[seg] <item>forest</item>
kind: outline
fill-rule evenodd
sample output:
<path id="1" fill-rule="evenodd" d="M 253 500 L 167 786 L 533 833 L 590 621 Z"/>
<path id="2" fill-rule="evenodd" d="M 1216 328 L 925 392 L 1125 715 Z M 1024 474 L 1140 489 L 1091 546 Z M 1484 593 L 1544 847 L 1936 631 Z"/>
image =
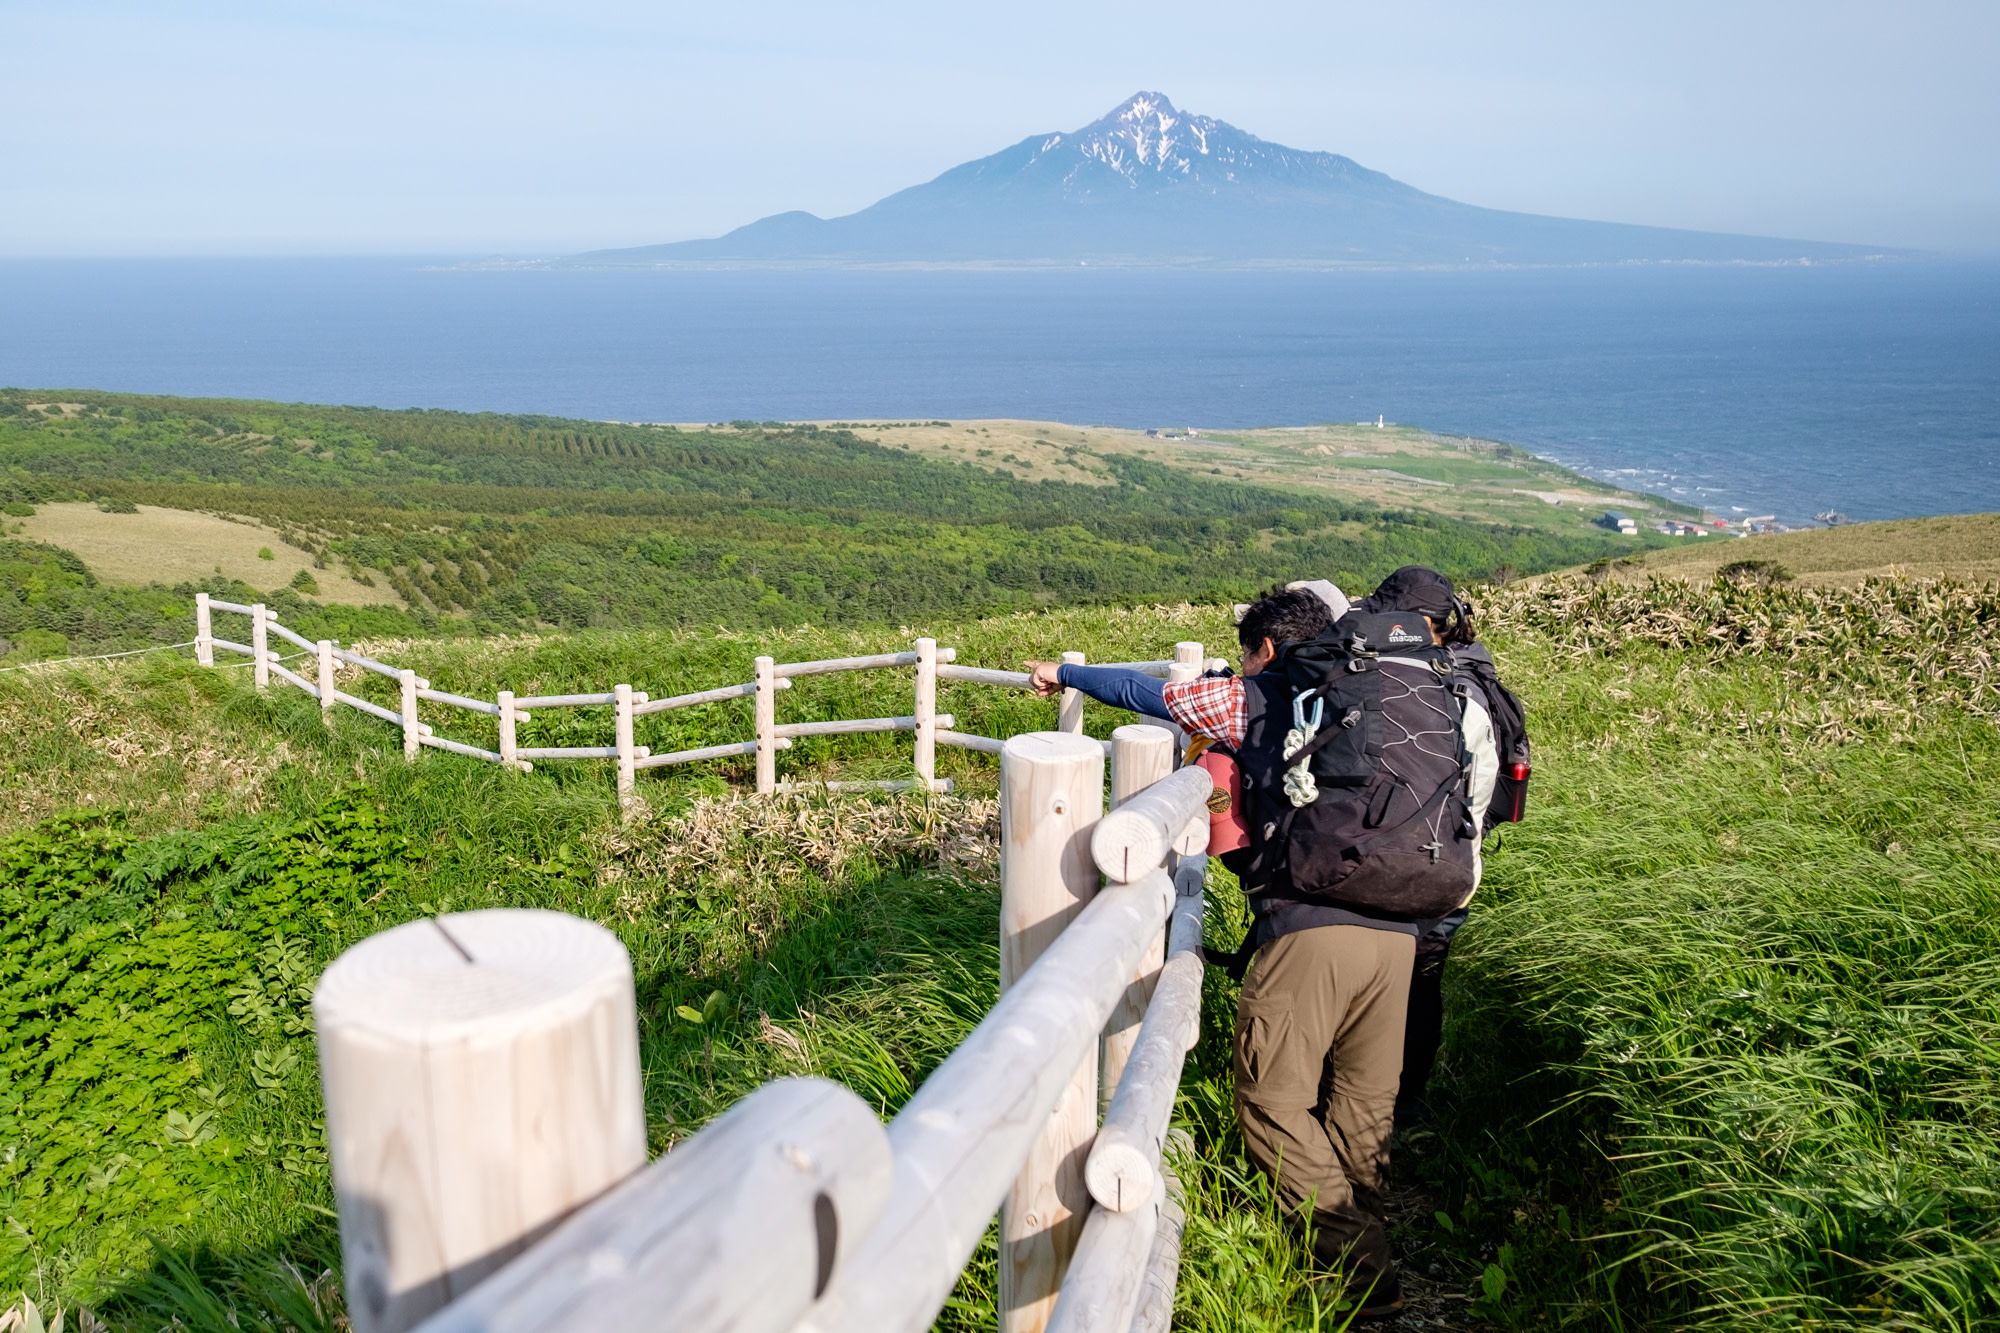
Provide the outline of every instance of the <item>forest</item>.
<path id="1" fill-rule="evenodd" d="M 1455 576 L 1505 579 L 1628 550 L 1608 534 L 1562 535 L 1197 476 L 1132 456 L 1107 453 L 1090 460 L 1111 484 L 1019 479 L 1006 468 L 938 460 L 865 439 L 865 429 L 741 421 L 707 427 L 652 426 L 428 410 L 404 411 L 94 393 L 0 390 L 0 505 L 82 500 L 230 513 L 266 522 L 316 562 L 383 589 L 385 608 L 367 617 L 377 632 L 494 633 L 536 629 L 889 624 L 1068 605 L 1239 599 L 1258 587 L 1309 573 L 1364 587 L 1401 563 L 1429 563 Z M 17 608 L 19 628 L 67 633 L 72 652 L 192 637 L 173 614 L 144 630 L 108 613 L 70 630 Z M 326 634 L 354 614 L 299 598 L 287 621 Z M 97 604 L 111 594 L 77 586 L 64 592 L 66 608 Z"/>

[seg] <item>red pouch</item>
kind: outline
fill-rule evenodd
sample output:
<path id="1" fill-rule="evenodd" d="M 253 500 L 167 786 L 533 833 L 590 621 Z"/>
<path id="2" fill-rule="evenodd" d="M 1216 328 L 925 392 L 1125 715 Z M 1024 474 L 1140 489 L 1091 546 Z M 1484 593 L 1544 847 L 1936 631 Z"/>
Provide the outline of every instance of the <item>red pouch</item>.
<path id="1" fill-rule="evenodd" d="M 1193 762 L 1209 773 L 1217 790 L 1228 793 L 1229 805 L 1221 812 L 1210 811 L 1210 833 L 1207 855 L 1214 856 L 1248 846 L 1249 840 L 1241 815 L 1242 799 L 1240 770 L 1234 758 L 1211 749 L 1204 749 Z"/>

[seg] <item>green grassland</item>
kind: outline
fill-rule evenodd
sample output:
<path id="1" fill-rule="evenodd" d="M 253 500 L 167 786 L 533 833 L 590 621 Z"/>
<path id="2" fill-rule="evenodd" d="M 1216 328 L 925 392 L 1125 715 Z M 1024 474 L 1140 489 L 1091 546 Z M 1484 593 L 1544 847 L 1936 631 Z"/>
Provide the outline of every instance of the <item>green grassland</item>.
<path id="1" fill-rule="evenodd" d="M 1974 514 L 1922 519 L 1876 522 L 1734 540 L 1713 538 L 1638 554 L 1615 567 L 1613 574 L 1622 581 L 1641 582 L 1655 576 L 1704 584 L 1726 564 L 1746 560 L 1771 561 L 1801 584 L 1857 586 L 1871 578 L 1946 577 L 1979 584 L 2000 579 L 2000 514 Z"/>
<path id="2" fill-rule="evenodd" d="M 1501 833 L 1449 978 L 1450 1024 L 1434 1122 L 1398 1140 L 1397 1240 L 1418 1308 L 1443 1329 L 1984 1328 L 2000 1318 L 2000 839 L 2000 698 L 1991 668 L 2000 634 L 2000 591 L 1910 580 L 1852 588 L 1561 580 L 1478 591 L 1487 638 L 1529 708 L 1538 750 L 1530 819 Z M 0 1080 L 0 1289 L 91 1305 L 116 1328 L 329 1330 L 340 1326 L 337 1257 L 303 994 L 326 960 L 364 934 L 422 914 L 490 905 L 551 906 L 604 921 L 631 948 L 638 976 L 649 1137 L 664 1150 L 764 1078 L 807 1070 L 843 1081 L 890 1114 L 994 998 L 993 760 L 955 750 L 940 758 L 960 790 L 944 798 L 756 800 L 738 763 L 641 775 L 642 817 L 621 825 L 603 766 L 576 763 L 518 776 L 435 752 L 406 767 L 391 729 L 355 713 L 323 728 L 314 701 L 164 655 L 0 675 L 0 894 L 5 894 Z M 1169 605 L 907 618 L 899 628 L 598 632 L 380 645 L 451 691 L 599 688 L 621 679 L 657 694 L 743 679 L 759 651 L 790 659 L 888 649 L 922 631 L 988 667 L 1073 647 L 1100 661 L 1159 656 L 1175 640 L 1230 641 L 1227 606 Z M 1241 1155 L 1228 1114 L 1230 982 L 1212 972 L 1179 1111 L 1196 1147 L 1180 1164 L 1193 1201 L 1177 1323 L 1201 1330 L 1337 1328 L 1339 1291 L 1315 1286 Z M 895 737 L 818 739 L 780 756 L 781 776 L 898 776 L 908 753 Z M 786 719 L 899 712 L 902 681 L 805 677 L 780 702 Z M 1000 735 L 1053 723 L 1049 703 L 947 683 L 939 701 L 964 730 Z M 742 737 L 748 709 L 735 703 L 647 720 L 654 747 Z M 940 1326 L 991 1326 L 991 1251 L 974 1263 Z M 1241 899 L 1219 869 L 1211 883 L 1211 940 L 1230 945 L 1244 926 Z M 537 736 L 605 734 L 609 719 L 582 714 Z M 476 721 L 451 733 L 491 744 Z M 1094 734 L 1121 719 L 1093 708 Z"/>
<path id="3" fill-rule="evenodd" d="M 958 422 L 868 422 L 818 423 L 850 429 L 867 438 L 939 457 L 1001 467 L 1025 479 L 1111 484 L 1117 475 L 1105 460 L 1116 455 L 1156 463 L 1198 477 L 1217 477 L 1304 494 L 1367 501 L 1387 508 L 1416 509 L 1476 523 L 1496 523 L 1566 536 L 1588 531 L 1607 506 L 1644 518 L 1649 514 L 1696 517 L 1699 510 L 1669 499 L 1608 486 L 1506 444 L 1399 425 L 1350 424 L 1148 434 L 1123 428 L 1002 419 Z"/>
<path id="4" fill-rule="evenodd" d="M 1224 603 L 1306 567 L 1360 585 L 1412 560 L 1464 577 L 1539 572 L 1668 541 L 1619 537 L 1526 498 L 1518 515 L 1443 512 L 1424 499 L 1296 482 L 1291 476 L 1212 475 L 1123 449 L 1069 449 L 1068 479 L 1030 475 L 1006 459 L 917 448 L 890 432 L 774 423 L 695 428 L 85 393 L 0 392 L 0 501 L 21 508 L 95 500 L 147 509 L 215 513 L 263 523 L 289 551 L 283 567 L 341 582 L 287 611 L 302 630 L 333 633 L 334 605 L 379 589 L 382 632 L 491 633 L 549 629 L 883 624 L 1048 607 L 1194 598 Z M 275 587 L 216 555 L 227 573 L 162 577 L 172 588 Z M 18 626 L 66 634 L 71 653 L 143 646 L 143 636 L 99 638 L 31 617 Z M 1487 468 L 1465 454 L 1407 466 Z M 7 535 L 23 540 L 36 516 L 14 518 Z"/>

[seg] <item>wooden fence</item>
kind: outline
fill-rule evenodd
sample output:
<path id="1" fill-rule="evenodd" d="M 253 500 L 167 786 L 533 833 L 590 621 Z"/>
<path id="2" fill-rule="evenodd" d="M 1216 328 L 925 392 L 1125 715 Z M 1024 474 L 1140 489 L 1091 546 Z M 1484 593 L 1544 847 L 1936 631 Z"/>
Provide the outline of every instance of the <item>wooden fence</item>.
<path id="1" fill-rule="evenodd" d="M 776 779 L 776 755 L 799 737 L 906 731 L 913 733 L 911 780 L 825 783 L 826 789 L 951 789 L 934 774 L 938 745 L 999 754 L 1003 740 L 955 731 L 956 718 L 936 711 L 938 682 L 952 681 L 1010 689 L 1029 689 L 1028 673 L 955 665 L 956 651 L 927 638 L 915 639 L 912 651 L 793 663 L 757 657 L 754 680 L 656 699 L 621 682 L 602 692 L 527 697 L 501 689 L 492 702 L 432 689 L 428 679 L 327 640 L 312 641 L 281 624 L 268 606 L 235 604 L 198 593 L 196 651 L 199 664 L 213 667 L 216 649 L 251 657 L 257 690 L 267 689 L 273 677 L 318 699 L 325 717 L 341 704 L 401 727 L 405 759 L 412 761 L 426 747 L 528 771 L 539 761 L 616 759 L 620 803 L 630 810 L 636 800 L 636 774 L 642 770 L 754 754 L 758 793 L 788 789 Z M 787 723 L 777 721 L 777 697 L 799 677 L 856 671 L 906 670 L 913 672 L 913 707 L 907 716 Z M 753 739 L 659 754 L 635 743 L 636 719 L 658 713 L 747 697 L 753 699 Z M 517 743 L 518 728 L 542 709 L 609 705 L 615 709 L 612 743 L 592 746 L 524 747 Z M 490 750 L 441 737 L 418 717 L 424 701 L 496 718 L 499 749 Z M 342 665 L 385 676 L 400 684 L 399 708 L 394 710 L 339 690 L 336 677 Z M 1220 663 L 1204 661 L 1200 642 L 1178 643 L 1174 660 L 1115 663 L 1169 679 L 1189 679 Z M 273 636 L 315 656 L 313 680 L 289 669 L 269 644 Z M 212 625 L 217 611 L 249 618 L 249 643 L 215 638 Z M 1065 690 L 1059 708 L 1059 731 L 1082 734 L 1084 697 Z M 1083 653 L 1064 652 L 1063 661 L 1084 662 Z"/>
<path id="2" fill-rule="evenodd" d="M 630 959 L 603 927 L 555 912 L 484 910 L 415 921 L 360 942 L 327 969 L 313 998 L 351 1317 L 355 1333 L 525 1333 L 557 1329 L 596 1333 L 916 1333 L 931 1326 L 997 1211 L 1000 1217 L 999 1304 L 1002 1333 L 1165 1331 L 1171 1320 L 1182 1218 L 1163 1150 L 1183 1063 L 1199 1028 L 1208 774 L 1174 765 L 1178 738 L 1164 726 L 1125 725 L 1103 743 L 1066 729 L 999 740 L 1001 798 L 1001 993 L 996 1005 L 885 1127 L 853 1092 L 815 1077 L 769 1083 L 648 1166 Z M 792 672 L 916 666 L 917 713 L 951 660 L 921 640 L 916 653 L 793 665 Z M 756 682 L 706 696 L 774 699 L 782 668 L 761 658 Z M 403 672 L 406 729 L 422 691 Z M 779 739 L 768 708 L 759 706 L 759 736 Z M 1022 685 L 1012 672 L 980 672 L 986 684 Z"/>

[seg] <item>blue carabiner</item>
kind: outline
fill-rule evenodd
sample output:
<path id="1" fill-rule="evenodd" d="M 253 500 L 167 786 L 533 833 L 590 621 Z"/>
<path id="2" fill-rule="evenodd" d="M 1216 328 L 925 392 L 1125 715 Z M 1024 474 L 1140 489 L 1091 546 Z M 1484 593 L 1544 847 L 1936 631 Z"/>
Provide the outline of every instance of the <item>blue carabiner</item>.
<path id="1" fill-rule="evenodd" d="M 1314 710 L 1310 723 L 1306 720 L 1304 712 L 1305 695 L 1294 697 L 1293 706 L 1295 728 L 1303 732 L 1316 733 L 1323 718 L 1325 700 L 1322 696 L 1314 698 Z"/>

